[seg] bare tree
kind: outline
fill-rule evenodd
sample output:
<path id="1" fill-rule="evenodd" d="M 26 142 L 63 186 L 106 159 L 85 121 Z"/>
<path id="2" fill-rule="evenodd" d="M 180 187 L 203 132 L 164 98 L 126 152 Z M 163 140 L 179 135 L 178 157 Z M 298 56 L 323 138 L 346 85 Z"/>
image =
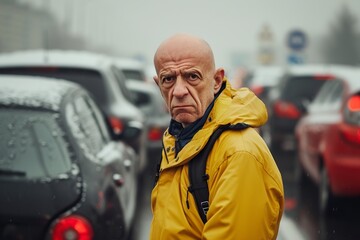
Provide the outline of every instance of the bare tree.
<path id="1" fill-rule="evenodd" d="M 324 55 L 326 62 L 335 64 L 354 65 L 360 65 L 360 39 L 359 28 L 357 28 L 357 20 L 355 16 L 350 11 L 345 4 L 338 16 L 335 23 L 330 26 L 330 31 L 324 39 L 323 50 Z"/>

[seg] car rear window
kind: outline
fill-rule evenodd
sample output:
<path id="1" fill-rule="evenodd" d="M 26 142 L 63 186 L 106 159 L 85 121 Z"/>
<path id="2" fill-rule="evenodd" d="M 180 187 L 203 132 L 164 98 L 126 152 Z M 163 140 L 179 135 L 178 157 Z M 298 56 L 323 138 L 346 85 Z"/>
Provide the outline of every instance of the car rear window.
<path id="1" fill-rule="evenodd" d="M 126 69 L 124 69 L 122 70 L 126 78 L 127 79 L 131 79 L 141 81 L 145 81 L 145 76 L 142 71 L 132 70 Z"/>
<path id="2" fill-rule="evenodd" d="M 11 67 L 7 68 L 0 68 L 0 74 L 24 75 L 37 76 L 49 77 L 54 78 L 58 78 L 66 80 L 77 83 L 82 86 L 86 89 L 92 94 L 96 101 L 100 106 L 104 106 L 108 101 L 108 97 L 106 93 L 107 92 L 105 87 L 104 80 L 102 76 L 98 71 L 86 69 L 77 68 L 59 67 Z"/>
<path id="3" fill-rule="evenodd" d="M 68 172 L 71 168 L 71 161 L 66 142 L 63 137 L 63 133 L 56 120 L 59 117 L 55 113 L 31 110 L 20 109 L 0 108 L 0 173 L 0 177 L 13 177 L 17 175 L 30 179 L 59 177 L 60 175 Z"/>
<path id="4" fill-rule="evenodd" d="M 291 101 L 295 101 L 299 99 L 305 99 L 311 101 L 312 101 L 315 96 L 321 87 L 328 79 L 317 78 L 314 76 L 303 76 L 299 77 L 287 77 L 282 85 L 280 98 L 284 100 Z"/>

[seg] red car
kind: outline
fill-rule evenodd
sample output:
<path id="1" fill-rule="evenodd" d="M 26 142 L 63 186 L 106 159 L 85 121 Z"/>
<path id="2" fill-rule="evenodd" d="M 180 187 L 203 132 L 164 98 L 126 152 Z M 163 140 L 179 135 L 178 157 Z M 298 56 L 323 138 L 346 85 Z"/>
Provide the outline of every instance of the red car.
<path id="1" fill-rule="evenodd" d="M 296 170 L 301 177 L 308 176 L 319 185 L 319 204 L 320 210 L 324 213 L 331 213 L 335 205 L 338 198 L 344 196 L 360 196 L 360 68 L 350 68 L 346 70 L 334 72 L 335 80 L 329 81 L 323 85 L 313 102 L 309 105 L 307 114 L 298 123 L 295 130 L 298 147 L 298 162 Z"/>

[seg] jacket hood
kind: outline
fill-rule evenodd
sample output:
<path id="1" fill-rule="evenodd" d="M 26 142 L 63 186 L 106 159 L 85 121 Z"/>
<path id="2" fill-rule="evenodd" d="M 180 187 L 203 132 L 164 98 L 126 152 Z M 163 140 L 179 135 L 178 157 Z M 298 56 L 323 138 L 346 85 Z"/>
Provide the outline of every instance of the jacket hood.
<path id="1" fill-rule="evenodd" d="M 265 124 L 268 117 L 266 107 L 264 103 L 251 91 L 247 88 L 243 88 L 237 89 L 232 88 L 229 82 L 225 79 L 223 83 L 227 86 L 219 96 L 215 103 L 214 107 L 210 114 L 215 121 L 217 125 L 244 123 L 252 127 L 259 127 Z"/>

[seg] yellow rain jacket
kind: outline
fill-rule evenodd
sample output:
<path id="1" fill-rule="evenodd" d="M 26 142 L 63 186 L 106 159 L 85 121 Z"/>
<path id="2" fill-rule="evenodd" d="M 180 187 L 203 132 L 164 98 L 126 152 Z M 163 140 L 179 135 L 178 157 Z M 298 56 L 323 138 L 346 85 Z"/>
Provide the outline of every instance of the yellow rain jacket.
<path id="1" fill-rule="evenodd" d="M 218 97 L 203 127 L 195 134 L 190 142 L 176 155 L 174 150 L 175 138 L 166 131 L 163 137 L 164 149 L 162 155 L 159 179 L 152 192 L 151 200 L 153 216 L 150 233 L 150 240 L 174 240 L 201 239 L 224 240 L 230 239 L 237 240 L 267 240 L 276 239 L 283 210 L 284 198 L 282 179 L 276 164 L 271 154 L 263 140 L 255 129 L 251 128 L 238 131 L 225 130 L 215 143 L 207 162 L 206 171 L 209 175 L 208 185 L 209 189 L 209 209 L 207 213 L 207 221 L 204 225 L 198 213 L 193 196 L 188 190 L 189 183 L 188 168 L 188 162 L 204 147 L 210 136 L 219 125 L 242 123 L 243 122 L 255 128 L 264 124 L 267 120 L 267 114 L 265 106 L 247 87 L 235 91 L 225 79 L 226 87 Z M 189 208 L 185 202 L 189 200 Z"/>

